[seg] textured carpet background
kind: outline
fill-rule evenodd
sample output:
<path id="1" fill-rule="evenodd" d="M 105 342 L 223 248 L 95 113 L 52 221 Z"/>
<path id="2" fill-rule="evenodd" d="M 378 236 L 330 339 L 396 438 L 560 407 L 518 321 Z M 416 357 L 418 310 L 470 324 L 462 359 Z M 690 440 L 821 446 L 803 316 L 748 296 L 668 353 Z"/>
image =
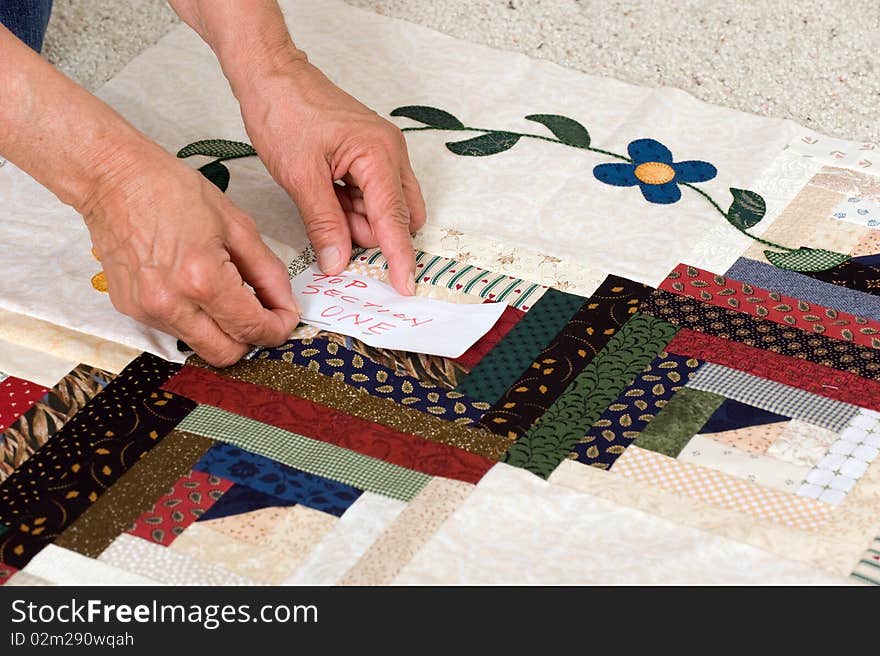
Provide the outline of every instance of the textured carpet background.
<path id="1" fill-rule="evenodd" d="M 821 132 L 847 139 L 880 141 L 880 2 L 873 0 L 748 0 L 734 3 L 724 0 L 691 0 L 610 2 L 591 0 L 348 0 L 351 4 L 415 22 L 464 39 L 524 53 L 588 72 L 647 86 L 675 86 L 705 101 L 768 116 L 789 118 Z M 45 54 L 67 74 L 90 88 L 96 88 L 140 52 L 160 38 L 177 22 L 164 0 L 57 0 L 46 40 Z"/>

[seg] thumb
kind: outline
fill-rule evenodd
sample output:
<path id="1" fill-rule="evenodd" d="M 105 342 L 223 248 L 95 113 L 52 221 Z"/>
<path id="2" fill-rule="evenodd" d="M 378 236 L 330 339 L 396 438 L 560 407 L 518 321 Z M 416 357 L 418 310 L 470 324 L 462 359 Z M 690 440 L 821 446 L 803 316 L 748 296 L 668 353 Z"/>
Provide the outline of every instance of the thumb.
<path id="1" fill-rule="evenodd" d="M 324 164 L 315 167 L 301 179 L 301 185 L 292 195 L 301 215 L 310 241 L 317 255 L 319 267 L 325 274 L 338 274 L 348 265 L 351 255 L 351 237 L 346 217 L 335 193 L 332 175 L 328 167 Z"/>

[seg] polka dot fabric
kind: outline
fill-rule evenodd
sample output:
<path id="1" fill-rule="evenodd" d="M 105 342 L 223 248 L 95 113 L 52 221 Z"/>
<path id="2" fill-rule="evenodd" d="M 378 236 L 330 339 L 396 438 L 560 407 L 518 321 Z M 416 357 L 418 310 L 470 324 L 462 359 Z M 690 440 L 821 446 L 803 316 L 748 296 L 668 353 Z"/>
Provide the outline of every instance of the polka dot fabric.
<path id="1" fill-rule="evenodd" d="M 7 376 L 0 384 L 0 434 L 4 431 L 37 402 L 49 392 L 49 388 L 12 376 Z"/>

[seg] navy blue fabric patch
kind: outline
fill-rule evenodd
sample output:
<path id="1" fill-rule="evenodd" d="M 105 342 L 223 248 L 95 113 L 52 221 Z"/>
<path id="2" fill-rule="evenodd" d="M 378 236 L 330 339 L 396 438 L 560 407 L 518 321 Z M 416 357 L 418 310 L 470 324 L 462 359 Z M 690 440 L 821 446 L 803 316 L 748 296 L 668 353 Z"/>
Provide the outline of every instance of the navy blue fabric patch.
<path id="1" fill-rule="evenodd" d="M 875 254 L 853 257 L 850 258 L 853 262 L 867 266 L 880 268 L 880 253 Z"/>
<path id="2" fill-rule="evenodd" d="M 197 521 L 204 521 L 242 514 L 260 509 L 272 507 L 287 507 L 296 505 L 295 501 L 267 494 L 244 485 L 235 484 L 227 491 L 204 513 L 200 517 Z"/>
<path id="3" fill-rule="evenodd" d="M 683 356 L 662 352 L 603 413 L 580 443 L 575 446 L 571 457 L 579 462 L 599 468 L 609 469 L 628 446 L 632 443 L 668 402 L 690 379 L 702 365 L 701 361 Z"/>
<path id="4" fill-rule="evenodd" d="M 727 431 L 773 423 L 790 421 L 790 418 L 731 399 L 726 399 L 710 418 L 700 431 L 700 433 L 711 433 Z"/>
<path id="5" fill-rule="evenodd" d="M 239 484 L 295 504 L 299 504 L 340 517 L 362 493 L 361 489 L 299 470 L 262 456 L 225 443 L 217 443 L 193 466 L 196 470 L 225 478 Z"/>
<path id="6" fill-rule="evenodd" d="M 375 396 L 393 400 L 406 406 L 449 421 L 454 421 L 466 418 L 472 423 L 480 420 L 490 406 L 485 402 L 476 400 L 456 391 L 444 389 L 435 385 L 423 382 L 416 378 L 395 372 L 339 344 L 321 339 L 293 339 L 278 347 L 261 349 L 252 358 L 278 360 L 305 367 L 325 375 L 340 379 L 349 385 L 362 389 Z"/>

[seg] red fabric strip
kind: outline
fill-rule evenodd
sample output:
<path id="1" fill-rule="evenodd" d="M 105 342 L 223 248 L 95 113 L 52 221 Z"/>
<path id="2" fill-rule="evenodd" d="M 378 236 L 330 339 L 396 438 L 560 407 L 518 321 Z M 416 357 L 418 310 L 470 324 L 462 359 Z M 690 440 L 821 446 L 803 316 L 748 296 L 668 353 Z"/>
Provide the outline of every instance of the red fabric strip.
<path id="1" fill-rule="evenodd" d="M 685 264 L 679 264 L 660 284 L 659 289 L 697 299 L 708 304 L 739 312 L 787 326 L 872 348 L 880 348 L 880 322 L 857 316 L 781 294 L 707 272 Z"/>
<path id="2" fill-rule="evenodd" d="M 208 509 L 233 485 L 231 481 L 196 470 L 192 470 L 176 482 L 173 488 L 156 502 L 153 507 L 138 519 L 128 533 L 152 542 L 168 546 L 191 524 L 195 522 Z"/>
<path id="3" fill-rule="evenodd" d="M 164 385 L 166 390 L 172 390 L 198 403 L 210 405 L 311 438 L 327 442 L 398 465 L 425 473 L 474 483 L 478 482 L 495 462 L 455 447 L 408 434 L 343 413 L 335 409 L 258 385 L 223 377 L 201 368 L 184 367 Z"/>
<path id="4" fill-rule="evenodd" d="M 50 392 L 48 388 L 10 375 L 0 383 L 0 434 L 4 431 L 39 400 Z"/>
<path id="5" fill-rule="evenodd" d="M 0 586 L 4 585 L 12 576 L 12 575 L 18 571 L 18 569 L 10 565 L 0 562 Z"/>
<path id="6" fill-rule="evenodd" d="M 501 316 L 492 328 L 460 357 L 454 360 L 468 371 L 477 365 L 482 358 L 508 333 L 525 314 L 522 310 L 510 306 L 506 306 Z"/>
<path id="7" fill-rule="evenodd" d="M 880 411 L 880 381 L 866 379 L 853 374 L 817 364 L 687 329 L 681 329 L 666 348 L 668 352 L 712 362 L 833 399 Z"/>

